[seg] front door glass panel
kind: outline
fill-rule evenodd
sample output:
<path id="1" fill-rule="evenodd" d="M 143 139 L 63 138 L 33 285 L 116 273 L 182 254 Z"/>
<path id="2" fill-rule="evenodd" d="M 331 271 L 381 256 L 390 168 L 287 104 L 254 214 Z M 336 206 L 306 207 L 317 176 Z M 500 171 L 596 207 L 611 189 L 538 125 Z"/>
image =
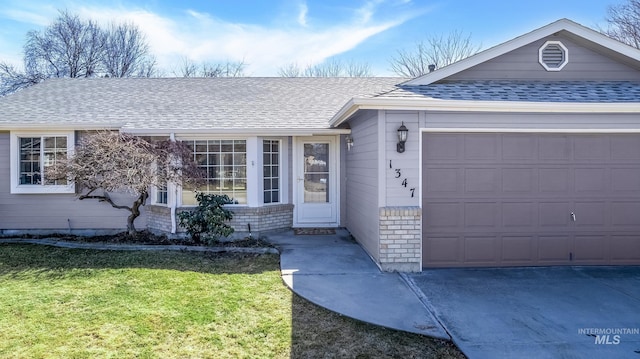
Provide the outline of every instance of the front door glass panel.
<path id="1" fill-rule="evenodd" d="M 325 203 L 329 202 L 329 143 L 304 143 L 304 162 L 303 166 L 304 170 L 304 203 Z"/>

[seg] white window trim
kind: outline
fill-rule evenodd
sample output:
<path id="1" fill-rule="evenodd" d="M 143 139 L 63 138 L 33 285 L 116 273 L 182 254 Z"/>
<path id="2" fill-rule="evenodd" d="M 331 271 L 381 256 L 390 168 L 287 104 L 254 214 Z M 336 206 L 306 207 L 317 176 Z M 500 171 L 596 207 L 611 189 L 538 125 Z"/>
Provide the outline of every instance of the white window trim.
<path id="1" fill-rule="evenodd" d="M 20 165 L 20 160 L 19 138 L 28 137 L 46 137 L 63 136 L 67 137 L 67 156 L 73 153 L 75 141 L 75 133 L 72 131 L 27 131 L 17 132 L 11 131 L 10 136 L 10 183 L 11 187 L 10 189 L 12 194 L 75 194 L 75 184 L 71 182 L 66 185 L 25 185 L 19 183 Z"/>
<path id="2" fill-rule="evenodd" d="M 278 138 L 266 137 L 261 139 L 260 144 L 259 162 L 260 174 L 259 185 L 260 201 L 263 206 L 273 206 L 288 203 L 288 185 L 287 178 L 288 169 L 287 165 L 288 161 L 285 157 L 288 153 L 287 142 L 287 138 Z M 279 185 L 279 202 L 264 203 L 264 173 L 263 169 L 264 165 L 263 158 L 264 151 L 263 150 L 263 141 L 278 141 L 279 145 L 279 171 L 278 175 Z"/>
<path id="3" fill-rule="evenodd" d="M 544 67 L 546 71 L 560 71 L 566 66 L 569 61 L 569 52 L 567 48 L 559 41 L 546 41 L 539 49 L 539 63 Z M 557 45 L 562 49 L 564 61 L 557 67 L 549 67 L 543 60 L 543 51 L 550 45 Z"/>

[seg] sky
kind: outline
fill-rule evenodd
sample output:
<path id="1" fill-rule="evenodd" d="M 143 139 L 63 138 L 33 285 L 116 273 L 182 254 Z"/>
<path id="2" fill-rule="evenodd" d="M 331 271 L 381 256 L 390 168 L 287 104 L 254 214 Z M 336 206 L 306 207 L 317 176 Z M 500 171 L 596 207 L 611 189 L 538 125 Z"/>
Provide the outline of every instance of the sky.
<path id="1" fill-rule="evenodd" d="M 303 68 L 334 59 L 342 62 L 368 63 L 374 76 L 392 76 L 389 60 L 401 50 L 412 50 L 417 42 L 459 31 L 470 35 L 473 42 L 485 49 L 509 40 L 562 18 L 567 18 L 591 28 L 604 27 L 607 8 L 624 0 L 251 0 L 151 0 L 145 1 L 111 0 L 0 0 L 0 60 L 19 66 L 22 62 L 22 51 L 27 31 L 42 29 L 56 19 L 59 10 L 65 10 L 106 25 L 112 22 L 133 22 L 143 31 L 160 68 L 169 76 L 177 72 L 184 59 L 199 63 L 222 63 L 243 61 L 246 65 L 245 74 L 251 76 L 278 76 L 278 70 L 290 64 Z"/>

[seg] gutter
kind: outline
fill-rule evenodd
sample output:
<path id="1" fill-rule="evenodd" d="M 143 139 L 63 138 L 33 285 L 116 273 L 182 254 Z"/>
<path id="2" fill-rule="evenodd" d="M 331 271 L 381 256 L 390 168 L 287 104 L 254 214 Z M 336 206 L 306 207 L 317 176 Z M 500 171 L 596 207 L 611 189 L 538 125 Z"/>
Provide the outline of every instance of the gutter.
<path id="1" fill-rule="evenodd" d="M 487 112 L 510 113 L 581 113 L 636 114 L 640 113 L 639 102 L 609 103 L 582 103 L 548 102 L 497 101 L 442 100 L 430 98 L 379 98 L 353 98 L 348 102 L 341 109 L 330 121 L 331 126 L 338 126 L 343 123 L 359 110 L 419 110 L 435 112 Z"/>

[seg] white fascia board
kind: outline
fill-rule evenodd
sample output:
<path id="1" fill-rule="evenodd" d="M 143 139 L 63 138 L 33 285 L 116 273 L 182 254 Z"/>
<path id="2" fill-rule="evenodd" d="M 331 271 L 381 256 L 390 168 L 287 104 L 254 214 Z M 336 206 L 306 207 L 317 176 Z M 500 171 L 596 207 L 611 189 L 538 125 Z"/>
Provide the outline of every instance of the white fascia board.
<path id="1" fill-rule="evenodd" d="M 640 62 L 640 50 L 624 44 L 610 38 L 591 29 L 567 19 L 561 19 L 545 26 L 490 48 L 477 54 L 422 76 L 406 82 L 402 85 L 427 85 L 438 81 L 509 52 L 556 33 L 564 30 L 574 34 L 624 55 Z"/>
<path id="2" fill-rule="evenodd" d="M 122 133 L 123 132 L 139 135 L 156 135 L 173 133 L 177 136 L 184 135 L 212 135 L 228 137 L 240 135 L 245 136 L 303 136 L 326 135 L 334 135 L 347 134 L 351 133 L 351 129 L 337 129 L 333 128 L 319 129 L 234 129 L 222 128 L 200 129 L 194 128 L 172 129 L 162 129 L 126 128 L 121 128 Z"/>
<path id="3" fill-rule="evenodd" d="M 338 126 L 359 110 L 418 110 L 438 112 L 497 112 L 520 113 L 616 113 L 620 114 L 629 113 L 640 114 L 640 103 L 573 103 L 551 102 L 528 102 L 484 101 L 444 100 L 425 98 L 354 98 L 348 103 L 349 107 L 344 108 L 331 121 L 332 126 Z"/>
<path id="4" fill-rule="evenodd" d="M 95 124 L 88 125 L 84 124 L 68 124 L 58 125 L 37 123 L 35 124 L 0 124 L 0 130 L 13 131 L 56 131 L 87 130 L 117 130 L 121 129 L 121 125 L 112 125 L 110 126 Z"/>

